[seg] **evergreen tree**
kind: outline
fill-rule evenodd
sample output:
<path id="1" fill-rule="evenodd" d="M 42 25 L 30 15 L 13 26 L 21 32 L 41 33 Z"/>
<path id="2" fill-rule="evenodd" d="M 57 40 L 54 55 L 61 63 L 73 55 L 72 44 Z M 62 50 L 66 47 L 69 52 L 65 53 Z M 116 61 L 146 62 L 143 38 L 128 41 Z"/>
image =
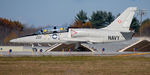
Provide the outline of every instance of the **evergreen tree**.
<path id="1" fill-rule="evenodd" d="M 109 22 L 107 24 L 109 25 L 113 20 L 114 22 L 115 17 L 113 16 L 111 12 L 108 12 L 108 16 L 107 17 L 106 22 Z"/>
<path id="2" fill-rule="evenodd" d="M 135 30 L 135 32 L 138 32 L 140 27 L 140 25 L 139 21 L 135 16 L 132 21 L 130 26 L 130 30 Z"/>
<path id="3" fill-rule="evenodd" d="M 94 28 L 102 28 L 110 24 L 114 19 L 114 17 L 111 12 L 101 11 L 96 11 L 98 12 L 93 12 L 93 13 L 90 20 Z"/>
<path id="4" fill-rule="evenodd" d="M 82 10 L 80 11 L 79 12 L 76 16 L 75 19 L 75 21 L 82 21 L 80 22 L 85 23 L 87 21 L 88 17 L 87 18 L 87 13 Z"/>

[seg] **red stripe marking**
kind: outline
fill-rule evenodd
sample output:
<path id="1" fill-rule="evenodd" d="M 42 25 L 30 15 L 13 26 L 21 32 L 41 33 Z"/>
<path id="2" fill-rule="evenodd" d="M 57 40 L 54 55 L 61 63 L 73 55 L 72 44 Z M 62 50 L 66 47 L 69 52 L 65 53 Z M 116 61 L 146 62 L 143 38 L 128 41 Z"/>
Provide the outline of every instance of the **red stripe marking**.
<path id="1" fill-rule="evenodd" d="M 71 32 L 72 30 L 73 34 L 70 35 L 73 36 L 76 34 L 77 34 L 77 32 L 71 29 Z"/>

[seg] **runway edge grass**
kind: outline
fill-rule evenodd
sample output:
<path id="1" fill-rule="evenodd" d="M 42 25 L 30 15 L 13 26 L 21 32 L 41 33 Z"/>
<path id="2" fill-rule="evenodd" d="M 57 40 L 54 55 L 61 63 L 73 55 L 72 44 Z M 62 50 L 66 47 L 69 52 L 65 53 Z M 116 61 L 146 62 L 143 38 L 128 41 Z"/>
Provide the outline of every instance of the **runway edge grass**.
<path id="1" fill-rule="evenodd" d="M 41 57 L 0 57 L 0 75 L 136 75 L 149 75 L 150 73 L 149 71 L 150 67 L 150 58 L 148 57 L 130 57 L 132 56 L 127 57 L 113 56 L 114 57 L 108 56 L 67 56 L 63 57 L 57 56 L 43 56 Z"/>
<path id="2" fill-rule="evenodd" d="M 45 56 L 35 57 L 26 56 L 22 57 L 0 57 L 0 61 L 90 61 L 105 60 L 136 60 L 143 61 L 141 60 L 146 61 L 150 61 L 150 58 L 148 57 L 134 57 L 130 56 L 126 57 L 114 56 Z"/>

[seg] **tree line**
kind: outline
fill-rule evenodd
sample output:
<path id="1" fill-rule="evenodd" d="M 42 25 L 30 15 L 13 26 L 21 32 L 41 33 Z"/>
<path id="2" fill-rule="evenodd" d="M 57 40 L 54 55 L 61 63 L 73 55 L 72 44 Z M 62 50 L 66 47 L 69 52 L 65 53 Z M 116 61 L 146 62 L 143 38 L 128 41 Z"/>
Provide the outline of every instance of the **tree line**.
<path id="1" fill-rule="evenodd" d="M 4 18 L 0 18 L 0 36 L 1 34 L 0 39 L 0 44 L 2 45 L 6 45 L 11 44 L 9 42 L 10 40 L 18 37 L 23 36 L 27 34 L 29 34 L 34 32 L 38 29 L 34 28 L 30 28 L 25 26 L 25 25 L 18 21 L 14 21 Z"/>
<path id="2" fill-rule="evenodd" d="M 0 32 L 1 36 L 0 37 L 1 41 L 0 39 L 1 44 L 8 43 L 10 39 L 15 38 L 17 37 L 17 33 L 18 35 L 23 29 L 24 28 L 22 24 L 18 21 L 12 21 L 4 18 L 0 18 Z"/>
<path id="3" fill-rule="evenodd" d="M 93 14 L 89 17 L 87 17 L 87 13 L 85 11 L 81 10 L 82 11 L 79 11 L 75 17 L 75 21 L 71 26 L 71 27 L 80 28 L 101 28 L 105 27 L 111 23 L 116 18 L 111 12 L 101 11 L 101 10 L 91 13 Z M 140 24 L 138 19 L 135 17 L 134 17 L 132 22 L 131 25 L 130 30 L 135 30 L 135 32 L 139 32 L 138 31 L 140 27 Z M 118 14 L 117 18 L 119 16 Z"/>
<path id="4" fill-rule="evenodd" d="M 150 19 L 148 19 L 150 18 L 146 19 L 143 21 L 141 26 L 139 30 L 140 33 L 138 34 L 141 36 L 146 36 L 150 37 Z"/>
<path id="5" fill-rule="evenodd" d="M 87 13 L 85 11 L 81 10 L 82 11 L 78 11 L 80 12 L 76 14 L 74 23 L 70 25 L 72 26 L 70 27 L 77 28 L 101 28 L 105 27 L 111 23 L 111 22 L 115 20 L 115 18 L 117 18 L 120 14 L 115 17 L 111 12 L 101 11 L 101 10 L 91 13 L 93 14 L 89 17 L 87 17 Z M 134 17 L 132 21 L 130 26 L 130 30 L 134 30 L 135 31 L 135 35 L 138 36 L 150 36 L 150 20 L 149 18 L 145 19 L 140 25 L 139 19 L 138 21 L 137 17 Z"/>

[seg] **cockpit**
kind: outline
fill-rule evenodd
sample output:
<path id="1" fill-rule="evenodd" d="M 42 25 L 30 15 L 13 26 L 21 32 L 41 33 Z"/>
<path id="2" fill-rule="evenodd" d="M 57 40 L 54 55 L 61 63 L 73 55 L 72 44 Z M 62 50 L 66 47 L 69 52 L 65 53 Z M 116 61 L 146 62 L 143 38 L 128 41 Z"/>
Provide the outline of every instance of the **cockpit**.
<path id="1" fill-rule="evenodd" d="M 44 28 L 34 33 L 34 35 L 47 34 L 58 33 L 67 32 L 67 27 L 63 27 L 57 26 L 59 27 L 54 26 L 52 27 Z"/>

